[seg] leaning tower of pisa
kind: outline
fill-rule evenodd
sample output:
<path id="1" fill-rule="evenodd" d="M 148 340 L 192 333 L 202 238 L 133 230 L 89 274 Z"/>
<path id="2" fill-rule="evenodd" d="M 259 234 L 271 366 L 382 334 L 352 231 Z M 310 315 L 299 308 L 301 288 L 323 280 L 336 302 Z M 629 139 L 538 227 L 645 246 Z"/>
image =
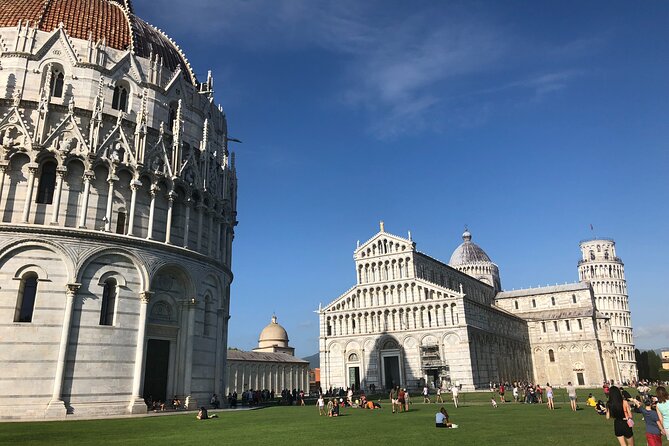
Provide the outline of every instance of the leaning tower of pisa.
<path id="1" fill-rule="evenodd" d="M 632 331 L 631 314 L 628 303 L 628 294 L 623 262 L 616 254 L 615 241 L 612 239 L 602 237 L 580 241 L 582 257 L 578 264 L 580 281 L 589 282 L 593 288 L 597 310 L 609 317 L 612 329 L 621 378 L 628 381 L 637 377 L 637 371 L 634 353 L 634 344 Z"/>

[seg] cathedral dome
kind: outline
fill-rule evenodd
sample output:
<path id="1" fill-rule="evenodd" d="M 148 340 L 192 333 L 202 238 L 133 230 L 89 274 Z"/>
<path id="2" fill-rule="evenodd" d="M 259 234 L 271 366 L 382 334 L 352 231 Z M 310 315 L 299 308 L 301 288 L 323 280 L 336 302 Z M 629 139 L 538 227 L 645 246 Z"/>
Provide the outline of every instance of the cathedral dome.
<path id="1" fill-rule="evenodd" d="M 176 43 L 161 31 L 134 15 L 131 0 L 53 0 L 45 2 L 44 0 L 0 0 L 0 27 L 16 27 L 20 23 L 24 26 L 30 26 L 42 31 L 50 32 L 62 26 L 71 37 L 98 42 L 104 41 L 105 46 L 119 50 L 130 50 L 137 56 L 146 58 L 159 57 L 164 65 L 173 71 L 179 66 L 192 83 L 196 83 L 195 77 L 190 65 Z"/>
<path id="2" fill-rule="evenodd" d="M 466 229 L 462 236 L 464 242 L 455 249 L 450 259 L 449 264 L 451 266 L 455 266 L 479 262 L 491 262 L 491 260 L 484 250 L 472 241 L 471 242 L 472 234 Z"/>
<path id="3" fill-rule="evenodd" d="M 259 348 L 276 346 L 281 347 L 288 347 L 288 335 L 284 327 L 277 323 L 277 318 L 274 314 L 272 317 L 271 323 L 266 326 L 262 331 L 259 338 Z"/>

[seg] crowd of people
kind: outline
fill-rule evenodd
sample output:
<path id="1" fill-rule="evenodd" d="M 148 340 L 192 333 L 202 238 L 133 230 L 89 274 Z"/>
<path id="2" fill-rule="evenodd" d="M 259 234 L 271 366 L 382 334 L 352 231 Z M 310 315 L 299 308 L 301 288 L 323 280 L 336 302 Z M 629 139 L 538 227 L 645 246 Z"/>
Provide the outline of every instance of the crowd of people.
<path id="1" fill-rule="evenodd" d="M 284 405 L 293 405 L 295 404 L 305 406 L 305 399 L 306 395 L 304 391 L 300 389 L 293 389 L 292 391 L 288 389 L 283 389 L 278 397 L 273 389 L 265 389 L 261 390 L 253 389 L 248 389 L 241 393 L 241 406 L 258 406 L 264 403 L 273 402 L 278 400 L 278 403 Z M 238 393 L 235 391 L 229 393 L 227 397 L 228 407 L 236 408 L 240 402 Z"/>

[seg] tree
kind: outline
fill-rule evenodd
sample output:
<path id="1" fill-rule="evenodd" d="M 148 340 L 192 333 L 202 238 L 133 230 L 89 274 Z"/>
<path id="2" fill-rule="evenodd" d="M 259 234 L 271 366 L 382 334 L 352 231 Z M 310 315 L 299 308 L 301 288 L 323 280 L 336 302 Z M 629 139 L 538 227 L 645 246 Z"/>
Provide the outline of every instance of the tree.
<path id="1" fill-rule="evenodd" d="M 640 353 L 639 359 L 637 363 L 639 378 L 646 380 L 650 379 L 649 374 L 648 351 L 644 351 Z"/>
<path id="2" fill-rule="evenodd" d="M 654 351 L 650 350 L 648 353 L 648 361 L 649 379 L 654 381 L 659 379 L 659 372 L 662 366 L 661 357 Z"/>

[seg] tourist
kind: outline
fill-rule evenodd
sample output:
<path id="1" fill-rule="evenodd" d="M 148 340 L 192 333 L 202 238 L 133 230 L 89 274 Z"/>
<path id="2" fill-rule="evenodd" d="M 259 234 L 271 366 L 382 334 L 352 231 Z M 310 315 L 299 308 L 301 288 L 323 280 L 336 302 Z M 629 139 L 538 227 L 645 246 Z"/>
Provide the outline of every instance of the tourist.
<path id="1" fill-rule="evenodd" d="M 405 412 L 407 412 L 409 411 L 410 401 L 410 397 L 408 389 L 404 388 L 405 396 Z"/>
<path id="2" fill-rule="evenodd" d="M 389 397 L 391 402 L 392 412 L 393 414 L 394 412 L 395 414 L 398 403 L 398 399 L 399 387 L 393 387 L 391 390 Z"/>
<path id="3" fill-rule="evenodd" d="M 633 432 L 632 428 L 633 422 L 631 410 L 627 401 L 625 401 L 619 388 L 615 386 L 611 386 L 609 390 L 609 400 L 606 407 L 606 419 L 614 418 L 614 433 L 621 446 L 634 446 Z"/>
<path id="4" fill-rule="evenodd" d="M 669 441 L 669 394 L 664 386 L 658 386 L 656 389 L 656 394 L 658 401 L 656 409 L 660 423 L 660 427 L 662 431 Z"/>
<path id="5" fill-rule="evenodd" d="M 538 399 L 538 403 L 541 404 L 543 404 L 543 390 L 539 384 L 537 384 L 536 387 L 536 394 Z"/>
<path id="6" fill-rule="evenodd" d="M 405 396 L 406 394 L 403 388 L 400 388 L 398 394 L 398 411 L 404 412 L 405 410 Z"/>
<path id="7" fill-rule="evenodd" d="M 452 423 L 450 422 L 448 414 L 445 408 L 442 406 L 440 410 L 436 413 L 435 418 L 436 427 L 439 428 L 449 428 L 453 427 Z"/>
<path id="8" fill-rule="evenodd" d="M 547 405 L 547 406 L 549 410 L 553 410 L 555 409 L 554 404 L 553 390 L 549 383 L 546 384 Z"/>
<path id="9" fill-rule="evenodd" d="M 656 405 L 657 401 L 657 398 L 645 397 L 642 405 L 640 401 L 634 399 L 630 401 L 637 406 L 637 410 L 643 415 L 643 419 L 646 425 L 646 437 L 648 446 L 662 446 L 662 429 L 658 414 Z"/>
<path id="10" fill-rule="evenodd" d="M 337 405 L 336 398 L 335 400 L 332 409 L 331 416 L 334 417 L 338 417 L 340 412 L 340 408 L 338 403 Z M 343 400 L 342 401 L 343 403 Z"/>
<path id="11" fill-rule="evenodd" d="M 207 410 L 204 406 L 200 407 L 200 408 L 196 417 L 196 419 L 201 420 L 205 420 L 214 418 L 218 418 L 218 414 L 208 414 Z"/>
<path id="12" fill-rule="evenodd" d="M 494 397 L 492 397 L 491 400 L 491 404 L 493 408 L 497 408 L 498 407 L 497 402 L 496 402 Z"/>
<path id="13" fill-rule="evenodd" d="M 319 416 L 324 415 L 325 415 L 325 404 L 324 399 L 322 395 L 319 395 L 319 397 L 317 401 L 317 405 L 319 409 Z"/>
<path id="14" fill-rule="evenodd" d="M 588 398 L 586 402 L 586 405 L 591 407 L 595 407 L 596 406 L 596 402 L 592 394 L 593 393 L 589 393 Z"/>
<path id="15" fill-rule="evenodd" d="M 196 417 L 196 419 L 201 420 L 205 420 L 209 418 L 207 410 L 204 406 L 202 406 L 199 411 Z"/>
<path id="16" fill-rule="evenodd" d="M 300 390 L 299 392 L 299 396 L 300 406 L 305 406 L 304 397 L 305 395 L 303 390 Z"/>
<path id="17" fill-rule="evenodd" d="M 172 401 L 172 406 L 174 410 L 178 410 L 181 405 L 181 401 L 178 399 L 176 395 L 175 395 Z"/>
<path id="18" fill-rule="evenodd" d="M 512 392 L 514 400 L 514 402 L 518 402 L 519 401 L 518 384 L 516 383 L 514 383 Z"/>
<path id="19" fill-rule="evenodd" d="M 606 406 L 602 400 L 598 400 L 596 405 L 595 407 L 595 411 L 600 415 L 606 415 Z"/>
<path id="20" fill-rule="evenodd" d="M 441 395 L 442 391 L 441 387 L 437 387 L 436 394 L 436 403 L 443 403 L 443 400 Z"/>
<path id="21" fill-rule="evenodd" d="M 454 385 L 451 390 L 452 394 L 452 398 L 455 406 L 456 408 L 458 407 L 459 399 L 459 387 L 458 385 Z"/>
<path id="22" fill-rule="evenodd" d="M 429 390 L 426 383 L 423 389 L 423 403 L 431 403 L 429 396 Z"/>
<path id="23" fill-rule="evenodd" d="M 327 404 L 327 416 L 330 417 L 332 416 L 333 410 L 335 405 L 332 398 L 329 398 Z"/>
<path id="24" fill-rule="evenodd" d="M 505 391 L 505 387 L 503 383 L 500 383 L 499 389 L 500 403 L 505 403 L 505 399 L 504 397 Z"/>
<path id="25" fill-rule="evenodd" d="M 347 400 L 350 406 L 352 403 L 353 396 L 353 392 L 352 388 L 349 387 L 347 390 Z"/>
<path id="26" fill-rule="evenodd" d="M 570 402 L 571 410 L 576 412 L 577 408 L 577 399 L 576 388 L 572 384 L 570 380 L 566 388 Z"/>
<path id="27" fill-rule="evenodd" d="M 215 409 L 219 409 L 220 405 L 220 402 L 217 395 L 215 394 L 214 393 L 210 401 L 211 406 Z"/>

